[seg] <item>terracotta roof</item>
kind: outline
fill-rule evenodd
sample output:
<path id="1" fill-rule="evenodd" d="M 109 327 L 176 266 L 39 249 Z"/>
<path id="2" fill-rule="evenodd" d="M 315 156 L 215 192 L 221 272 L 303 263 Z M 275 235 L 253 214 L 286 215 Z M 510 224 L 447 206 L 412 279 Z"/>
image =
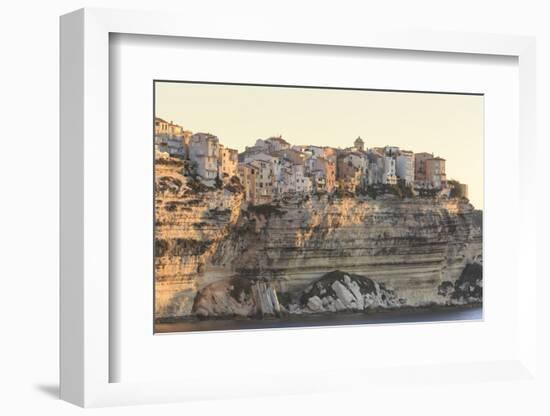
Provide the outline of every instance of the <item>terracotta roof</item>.
<path id="1" fill-rule="evenodd" d="M 306 155 L 302 152 L 292 149 L 283 149 L 285 150 L 281 150 L 273 152 L 270 154 L 273 156 L 286 159 L 290 161 L 294 164 L 296 164 L 300 165 L 304 163 L 304 160 Z"/>
<path id="2" fill-rule="evenodd" d="M 366 154 L 356 151 L 348 151 L 344 153 L 340 153 L 342 154 L 338 155 L 338 158 L 344 158 L 350 156 L 354 156 L 363 158 L 366 157 Z"/>
<path id="3" fill-rule="evenodd" d="M 268 141 L 276 141 L 282 144 L 285 144 L 290 145 L 290 143 L 280 137 L 271 137 L 265 140 Z"/>

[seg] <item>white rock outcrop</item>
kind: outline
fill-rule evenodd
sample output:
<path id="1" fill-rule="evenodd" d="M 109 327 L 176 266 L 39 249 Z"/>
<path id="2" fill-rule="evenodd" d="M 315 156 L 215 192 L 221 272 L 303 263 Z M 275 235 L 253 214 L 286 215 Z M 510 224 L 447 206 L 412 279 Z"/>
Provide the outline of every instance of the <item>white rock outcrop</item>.
<path id="1" fill-rule="evenodd" d="M 367 277 L 348 273 L 336 270 L 326 274 L 307 288 L 300 297 L 300 305 L 304 312 L 328 312 L 351 311 L 360 311 L 375 308 L 395 308 L 401 306 L 401 302 L 393 291 Z"/>
<path id="2" fill-rule="evenodd" d="M 199 291 L 195 298 L 192 310 L 193 314 L 199 317 L 250 317 L 277 316 L 281 313 L 281 308 L 274 288 L 269 284 L 265 282 L 239 277 L 234 277 L 229 279 L 213 283 L 205 287 Z"/>

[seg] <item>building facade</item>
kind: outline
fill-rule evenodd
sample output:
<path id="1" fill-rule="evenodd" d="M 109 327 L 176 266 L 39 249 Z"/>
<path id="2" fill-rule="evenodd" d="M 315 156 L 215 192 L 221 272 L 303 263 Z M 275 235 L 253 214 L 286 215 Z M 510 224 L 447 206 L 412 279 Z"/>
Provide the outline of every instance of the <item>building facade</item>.
<path id="1" fill-rule="evenodd" d="M 177 125 L 172 122 L 168 122 L 160 118 L 156 117 L 155 120 L 155 126 L 154 130 L 155 134 L 154 140 L 155 146 L 155 150 L 160 154 L 166 153 L 170 156 L 182 159 L 186 158 L 187 152 L 185 140 L 189 136 L 188 132 L 184 130 L 182 126 Z"/>
<path id="2" fill-rule="evenodd" d="M 237 175 L 238 155 L 238 151 L 234 149 L 227 148 L 221 144 L 219 146 L 219 177 L 224 180 L 229 179 L 232 177 Z"/>
<path id="3" fill-rule="evenodd" d="M 415 171 L 414 156 L 414 152 L 405 150 L 400 150 L 398 155 L 396 157 L 396 175 L 399 180 L 403 180 L 406 185 L 413 185 L 415 177 L 414 175 Z"/>
<path id="4" fill-rule="evenodd" d="M 313 156 L 306 161 L 307 170 L 306 171 L 311 178 L 313 190 L 317 192 L 327 192 L 329 193 L 333 191 L 336 183 L 336 165 L 333 161 L 320 157 Z"/>
<path id="5" fill-rule="evenodd" d="M 260 160 L 255 160 L 249 163 L 255 168 L 255 197 L 254 204 L 264 204 L 269 203 L 273 200 L 274 192 L 274 183 L 275 181 L 272 164 L 268 161 Z"/>
<path id="6" fill-rule="evenodd" d="M 436 158 L 427 159 L 425 163 L 426 179 L 427 187 L 434 189 L 442 189 L 446 188 L 447 184 L 445 168 L 445 159 L 438 157 L 434 157 Z"/>
<path id="7" fill-rule="evenodd" d="M 237 171 L 237 175 L 239 178 L 240 182 L 243 187 L 245 200 L 250 202 L 255 205 L 256 201 L 256 180 L 257 168 L 249 164 L 243 164 L 238 164 Z"/>
<path id="8" fill-rule="evenodd" d="M 214 135 L 207 133 L 194 133 L 189 140 L 189 160 L 195 163 L 196 169 L 196 173 L 202 178 L 208 181 L 215 180 L 218 176 L 218 170 L 220 150 L 219 139 Z"/>
<path id="9" fill-rule="evenodd" d="M 344 149 L 325 146 L 307 145 L 292 146 L 280 136 L 257 140 L 255 145 L 240 153 L 221 144 L 217 136 L 207 133 L 192 133 L 182 127 L 155 117 L 155 155 L 157 159 L 173 157 L 188 159 L 197 176 L 211 186 L 217 178 L 226 182 L 237 175 L 243 187 L 246 201 L 256 204 L 266 204 L 286 194 L 332 193 L 338 188 L 355 193 L 364 191 L 371 185 L 393 185 L 401 181 L 416 188 L 440 190 L 451 189 L 447 184 L 444 159 L 427 152 L 417 153 L 394 146 L 377 147 L 366 150 L 364 141 L 358 136 L 352 146 Z"/>
<path id="10" fill-rule="evenodd" d="M 421 153 L 415 153 L 415 187 L 421 189 L 441 189 L 446 188 L 447 182 L 445 168 L 445 159 L 438 157 L 434 157 L 432 153 L 423 152 Z"/>
<path id="11" fill-rule="evenodd" d="M 392 185 L 397 184 L 396 165 L 396 160 L 393 156 L 389 156 L 385 155 L 384 158 L 384 171 L 382 177 L 382 183 L 385 184 Z"/>
<path id="12" fill-rule="evenodd" d="M 337 180 L 347 191 L 354 192 L 359 188 L 365 188 L 367 183 L 368 171 L 368 158 L 364 153 L 356 152 L 347 152 L 340 154 L 337 158 L 336 172 L 337 174 Z"/>

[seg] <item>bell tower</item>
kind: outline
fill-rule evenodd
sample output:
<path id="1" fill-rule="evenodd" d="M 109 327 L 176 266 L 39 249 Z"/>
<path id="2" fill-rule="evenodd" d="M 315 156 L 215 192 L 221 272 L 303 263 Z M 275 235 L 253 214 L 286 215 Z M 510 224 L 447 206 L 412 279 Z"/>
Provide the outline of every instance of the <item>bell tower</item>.
<path id="1" fill-rule="evenodd" d="M 354 142 L 354 146 L 357 150 L 362 151 L 364 151 L 364 142 L 361 138 L 360 135 Z"/>

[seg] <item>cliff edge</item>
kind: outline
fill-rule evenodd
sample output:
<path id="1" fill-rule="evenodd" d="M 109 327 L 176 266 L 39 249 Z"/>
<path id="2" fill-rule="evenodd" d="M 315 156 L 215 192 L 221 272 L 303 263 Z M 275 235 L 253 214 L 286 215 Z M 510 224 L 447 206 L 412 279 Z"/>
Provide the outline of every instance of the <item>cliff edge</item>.
<path id="1" fill-rule="evenodd" d="M 403 199 L 388 195 L 374 200 L 367 197 L 342 197 L 319 195 L 287 197 L 271 204 L 252 206 L 245 204 L 239 182 L 230 180 L 209 188 L 185 174 L 185 162 L 170 159 L 156 164 L 155 284 L 155 318 L 182 317 L 193 315 L 212 317 L 273 315 L 277 314 L 366 309 L 365 305 L 376 307 L 391 307 L 480 302 L 482 295 L 482 228 L 481 213 L 465 200 L 456 198 L 417 198 Z M 330 295 L 321 295 L 319 285 Z"/>

